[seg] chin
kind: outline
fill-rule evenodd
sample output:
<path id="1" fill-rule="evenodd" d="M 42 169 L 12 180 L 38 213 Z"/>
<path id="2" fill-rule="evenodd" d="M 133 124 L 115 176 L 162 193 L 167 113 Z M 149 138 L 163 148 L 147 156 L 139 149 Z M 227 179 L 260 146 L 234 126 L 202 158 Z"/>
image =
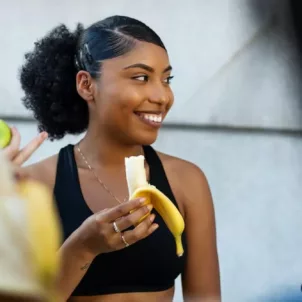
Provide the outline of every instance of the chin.
<path id="1" fill-rule="evenodd" d="M 152 145 L 157 139 L 158 135 L 158 131 L 157 131 L 153 133 L 142 133 L 139 135 L 136 134 L 134 138 L 133 136 L 133 141 L 135 141 L 135 144 L 140 145 Z"/>

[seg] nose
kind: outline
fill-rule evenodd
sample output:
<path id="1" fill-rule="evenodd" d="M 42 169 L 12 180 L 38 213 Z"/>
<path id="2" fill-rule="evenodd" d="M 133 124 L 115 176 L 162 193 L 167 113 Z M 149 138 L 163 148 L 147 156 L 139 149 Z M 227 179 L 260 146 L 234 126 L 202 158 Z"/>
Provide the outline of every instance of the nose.
<path id="1" fill-rule="evenodd" d="M 161 84 L 162 85 L 154 85 L 154 87 L 150 90 L 148 99 L 149 99 L 150 102 L 153 103 L 161 105 L 165 104 L 169 102 L 169 94 L 166 88 Z"/>

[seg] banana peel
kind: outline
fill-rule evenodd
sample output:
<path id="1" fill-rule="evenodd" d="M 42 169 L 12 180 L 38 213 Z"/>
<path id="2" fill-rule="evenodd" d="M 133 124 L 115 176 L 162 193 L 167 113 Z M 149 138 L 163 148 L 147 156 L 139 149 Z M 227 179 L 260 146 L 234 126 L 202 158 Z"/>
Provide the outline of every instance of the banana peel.
<path id="1" fill-rule="evenodd" d="M 185 226 L 184 220 L 177 208 L 174 204 L 167 196 L 154 186 L 150 184 L 148 184 L 144 164 L 145 158 L 141 155 L 139 156 L 133 156 L 125 158 L 126 177 L 130 199 L 133 199 L 142 197 L 146 198 L 145 204 L 152 204 L 152 205 L 160 215 L 163 219 L 168 228 L 172 234 L 175 240 L 176 248 L 176 253 L 178 257 L 181 257 L 184 253 L 182 242 L 182 234 L 184 230 Z M 146 218 L 147 214 L 138 221 L 139 223 Z"/>

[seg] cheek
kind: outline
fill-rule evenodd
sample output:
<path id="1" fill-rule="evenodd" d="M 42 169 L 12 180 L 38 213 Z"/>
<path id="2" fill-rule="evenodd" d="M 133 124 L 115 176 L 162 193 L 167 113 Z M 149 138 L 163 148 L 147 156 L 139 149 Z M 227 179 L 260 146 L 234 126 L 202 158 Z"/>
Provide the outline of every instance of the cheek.
<path id="1" fill-rule="evenodd" d="M 134 87 L 132 87 L 129 85 L 120 89 L 116 89 L 110 92 L 110 96 L 109 94 L 107 98 L 111 100 L 111 104 L 116 108 L 120 108 L 120 109 L 133 111 L 134 109 L 140 105 L 140 104 L 144 99 L 142 95 L 139 90 Z"/>
<path id="2" fill-rule="evenodd" d="M 116 121 L 120 119 L 126 120 L 128 115 L 130 118 L 130 114 L 142 103 L 144 99 L 142 95 L 139 90 L 132 87 L 120 87 L 114 86 L 116 87 L 107 87 L 104 91 L 100 93 L 98 98 L 99 100 L 98 111 L 102 118 L 106 118 L 106 116 L 110 116 L 112 120 Z"/>
<path id="3" fill-rule="evenodd" d="M 174 95 L 171 89 L 168 96 L 168 100 L 169 100 L 167 104 L 167 110 L 168 112 L 173 105 L 174 103 Z"/>

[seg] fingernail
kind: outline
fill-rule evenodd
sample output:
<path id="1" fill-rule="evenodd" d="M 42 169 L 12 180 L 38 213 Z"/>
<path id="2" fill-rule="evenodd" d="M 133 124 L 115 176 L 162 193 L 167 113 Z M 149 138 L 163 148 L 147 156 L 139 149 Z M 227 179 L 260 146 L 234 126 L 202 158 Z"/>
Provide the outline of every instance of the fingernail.
<path id="1" fill-rule="evenodd" d="M 151 215 L 150 216 L 150 221 L 153 222 L 155 218 L 155 215 L 153 214 Z"/>
<path id="2" fill-rule="evenodd" d="M 41 138 L 45 139 L 43 138 L 47 138 L 48 134 L 47 132 L 43 132 L 40 134 Z"/>
<path id="3" fill-rule="evenodd" d="M 140 198 L 139 201 L 140 203 L 144 203 L 146 200 L 146 198 L 144 197 Z"/>
<path id="4" fill-rule="evenodd" d="M 156 223 L 153 227 L 153 231 L 156 231 L 154 230 L 158 229 L 159 225 L 157 224 Z"/>
<path id="5" fill-rule="evenodd" d="M 153 207 L 150 203 L 149 205 L 147 205 L 148 210 L 151 211 Z"/>

